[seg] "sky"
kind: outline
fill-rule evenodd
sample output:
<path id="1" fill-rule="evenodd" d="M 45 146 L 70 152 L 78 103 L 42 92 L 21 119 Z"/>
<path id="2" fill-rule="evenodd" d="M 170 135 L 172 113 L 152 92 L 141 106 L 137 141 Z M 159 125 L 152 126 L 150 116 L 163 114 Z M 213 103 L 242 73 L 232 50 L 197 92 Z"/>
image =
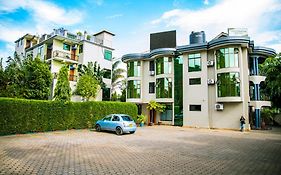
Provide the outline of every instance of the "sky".
<path id="1" fill-rule="evenodd" d="M 51 33 L 53 29 L 63 27 L 74 33 L 87 31 L 88 34 L 93 34 L 105 29 L 115 34 L 113 45 L 115 49 L 113 56 L 119 59 L 123 54 L 132 53 L 145 52 L 149 50 L 149 34 L 157 32 L 173 30 L 177 30 L 177 45 L 184 45 L 189 44 L 189 34 L 193 31 L 205 31 L 208 42 L 222 32 L 227 32 L 227 28 L 248 28 L 248 33 L 252 40 L 254 40 L 256 46 L 264 46 L 274 48 L 277 52 L 281 52 L 281 0 L 175 0 L 73 0 L 69 1 L 57 0 L 0 0 L 0 58 L 5 58 L 14 54 L 14 41 L 27 33 L 39 35 L 46 33 Z"/>

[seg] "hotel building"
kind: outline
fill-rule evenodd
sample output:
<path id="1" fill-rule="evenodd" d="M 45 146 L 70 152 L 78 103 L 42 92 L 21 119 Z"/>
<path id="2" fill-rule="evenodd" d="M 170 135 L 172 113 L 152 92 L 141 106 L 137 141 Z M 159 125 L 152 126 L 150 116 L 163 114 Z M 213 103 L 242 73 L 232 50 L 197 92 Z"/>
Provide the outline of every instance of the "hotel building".
<path id="1" fill-rule="evenodd" d="M 139 108 L 139 112 L 148 116 L 148 122 L 191 127 L 231 129 L 239 129 L 241 116 L 246 117 L 246 128 L 261 128 L 261 108 L 272 105 L 262 93 L 265 77 L 259 73 L 259 65 L 264 62 L 266 58 L 276 54 L 274 50 L 269 48 L 256 46 L 245 31 L 236 29 L 229 29 L 227 34 L 223 32 L 209 42 L 205 42 L 205 34 L 203 31 L 199 32 L 192 32 L 190 35 L 190 45 L 176 46 L 176 31 L 156 33 L 150 35 L 150 51 L 146 53 L 135 53 L 127 54 L 122 57 L 122 61 L 127 64 L 128 73 L 127 78 L 127 102 L 132 102 L 137 104 Z M 166 105 L 166 110 L 161 113 L 156 111 L 156 117 L 150 116 L 151 112 L 147 109 L 147 105 L 152 100 Z"/>
<path id="2" fill-rule="evenodd" d="M 88 32 L 74 34 L 70 32 L 63 28 L 54 29 L 52 33 L 39 36 L 27 34 L 15 41 L 15 52 L 21 57 L 25 57 L 32 54 L 33 57 L 38 57 L 48 63 L 50 67 L 51 72 L 53 76 L 50 99 L 52 99 L 54 94 L 54 90 L 56 85 L 59 71 L 62 66 L 66 64 L 69 66 L 69 80 L 72 91 L 74 91 L 77 83 L 78 75 L 78 66 L 82 65 L 82 64 L 86 65 L 90 62 L 96 62 L 100 65 L 101 69 L 106 72 L 102 80 L 106 83 L 106 88 L 100 91 L 97 96 L 95 100 L 109 100 L 110 98 L 111 81 L 112 59 L 112 53 L 114 49 L 112 47 L 112 41 L 114 34 L 105 30 L 92 35 L 86 33 Z M 81 101 L 81 96 L 73 95 L 71 101 Z"/>

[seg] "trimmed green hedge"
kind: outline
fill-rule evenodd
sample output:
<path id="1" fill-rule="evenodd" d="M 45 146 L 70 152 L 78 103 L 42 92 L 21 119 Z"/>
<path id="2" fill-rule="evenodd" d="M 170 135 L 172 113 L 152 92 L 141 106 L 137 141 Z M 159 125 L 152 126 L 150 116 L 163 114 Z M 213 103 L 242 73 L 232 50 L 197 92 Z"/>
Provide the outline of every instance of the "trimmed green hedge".
<path id="1" fill-rule="evenodd" d="M 0 135 L 14 134 L 19 133 L 38 132 L 59 130 L 74 129 L 92 128 L 97 120 L 98 120 L 109 114 L 116 113 L 129 114 L 136 122 L 137 113 L 137 109 L 136 105 L 132 103 L 116 102 L 66 102 L 66 103 L 54 101 L 45 101 L 20 99 L 4 98 L 0 98 Z"/>

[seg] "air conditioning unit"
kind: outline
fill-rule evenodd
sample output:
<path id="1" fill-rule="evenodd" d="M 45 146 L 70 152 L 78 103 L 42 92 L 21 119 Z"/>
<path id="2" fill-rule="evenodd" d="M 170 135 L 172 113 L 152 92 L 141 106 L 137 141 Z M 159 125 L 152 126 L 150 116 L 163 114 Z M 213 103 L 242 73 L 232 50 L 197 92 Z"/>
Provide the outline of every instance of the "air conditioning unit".
<path id="1" fill-rule="evenodd" d="M 215 109 L 218 111 L 222 111 L 223 109 L 223 104 L 218 103 L 216 104 L 215 105 Z"/>
<path id="2" fill-rule="evenodd" d="M 155 75 L 155 71 L 150 71 L 150 75 L 153 76 Z"/>
<path id="3" fill-rule="evenodd" d="M 212 60 L 208 60 L 207 63 L 208 68 L 209 67 L 214 66 L 214 61 Z"/>
<path id="4" fill-rule="evenodd" d="M 215 84 L 215 80 L 213 79 L 208 79 L 207 82 L 208 85 L 211 85 Z"/>

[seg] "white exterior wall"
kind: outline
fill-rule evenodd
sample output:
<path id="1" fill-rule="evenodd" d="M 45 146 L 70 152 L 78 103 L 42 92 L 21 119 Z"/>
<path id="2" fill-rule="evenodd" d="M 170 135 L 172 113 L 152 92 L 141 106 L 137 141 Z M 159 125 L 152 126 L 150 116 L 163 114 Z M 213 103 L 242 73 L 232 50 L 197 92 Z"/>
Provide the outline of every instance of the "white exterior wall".
<path id="1" fill-rule="evenodd" d="M 208 109 L 208 95 L 207 74 L 207 52 L 205 51 L 197 51 L 199 52 L 194 52 L 189 54 L 198 53 L 200 53 L 201 57 L 201 71 L 193 72 L 188 72 L 188 57 L 189 53 L 184 54 L 183 57 L 183 80 L 184 78 L 183 85 L 183 125 L 185 126 L 198 127 L 209 128 Z M 189 79 L 191 78 L 201 78 L 201 84 L 199 85 L 189 85 Z M 201 111 L 190 111 L 189 107 L 191 106 L 189 105 L 201 105 Z"/>

